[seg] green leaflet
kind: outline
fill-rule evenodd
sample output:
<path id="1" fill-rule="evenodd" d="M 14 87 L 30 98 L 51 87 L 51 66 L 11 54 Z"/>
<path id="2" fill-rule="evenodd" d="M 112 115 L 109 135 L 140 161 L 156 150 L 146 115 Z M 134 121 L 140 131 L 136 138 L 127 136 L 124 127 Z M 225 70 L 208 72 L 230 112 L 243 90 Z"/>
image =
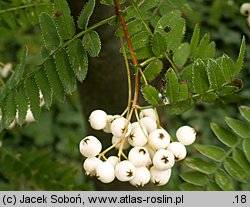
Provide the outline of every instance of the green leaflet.
<path id="1" fill-rule="evenodd" d="M 57 73 L 56 66 L 53 59 L 49 58 L 45 63 L 44 68 L 47 75 L 48 81 L 49 79 L 50 87 L 52 88 L 53 94 L 54 97 L 60 100 L 64 100 L 65 93 L 64 92 L 64 88 L 61 81 L 59 77 L 59 74 Z"/>
<path id="2" fill-rule="evenodd" d="M 174 53 L 173 58 L 174 63 L 179 66 L 183 66 L 186 62 L 190 55 L 190 45 L 188 43 L 184 43 L 180 45 Z"/>
<path id="3" fill-rule="evenodd" d="M 207 68 L 206 66 L 208 78 L 211 90 L 212 89 L 219 89 L 225 82 L 226 81 L 222 73 L 221 67 L 217 62 L 212 59 L 208 59 Z"/>
<path id="4" fill-rule="evenodd" d="M 28 101 L 26 93 L 26 91 L 23 85 L 21 85 L 21 87 L 20 85 L 16 91 L 16 100 L 18 115 L 18 121 L 17 121 L 20 126 L 22 126 L 25 122 L 27 112 L 28 108 Z"/>
<path id="5" fill-rule="evenodd" d="M 8 127 L 15 118 L 16 112 L 15 95 L 15 91 L 11 91 L 6 98 L 5 101 L 3 108 L 2 115 L 1 126 L 2 124 L 1 128 L 4 127 L 2 128 Z"/>
<path id="6" fill-rule="evenodd" d="M 40 69 L 40 70 L 36 72 L 35 77 L 36 82 L 43 95 L 44 100 L 47 107 L 48 109 L 51 106 L 52 102 L 52 90 L 51 90 L 49 82 L 47 78 L 46 73 L 44 69 Z"/>
<path id="7" fill-rule="evenodd" d="M 150 85 L 147 85 L 143 86 L 141 90 L 144 97 L 146 101 L 150 104 L 154 106 L 160 105 L 161 104 L 161 100 L 159 96 L 159 93 L 156 88 Z"/>
<path id="8" fill-rule="evenodd" d="M 246 44 L 245 37 L 243 36 L 240 49 L 239 55 L 237 59 L 236 66 L 236 73 L 239 73 L 241 70 L 243 66 L 245 53 L 246 48 Z"/>
<path id="9" fill-rule="evenodd" d="M 235 75 L 235 65 L 231 58 L 224 54 L 224 55 L 217 60 L 218 64 L 219 64 L 222 71 L 222 73 L 226 81 L 230 81 L 233 80 L 233 79 Z"/>
<path id="10" fill-rule="evenodd" d="M 179 85 L 178 78 L 175 72 L 171 67 L 167 72 L 165 76 L 166 76 L 167 80 L 167 86 L 166 95 L 170 102 L 171 103 L 177 101 L 179 93 Z"/>
<path id="11" fill-rule="evenodd" d="M 214 58 L 216 50 L 216 46 L 214 41 L 210 42 L 207 48 L 206 52 L 204 56 L 206 58 Z"/>
<path id="12" fill-rule="evenodd" d="M 196 49 L 198 45 L 200 36 L 200 28 L 199 24 L 196 24 L 195 28 L 194 29 L 192 37 L 190 43 L 190 50 L 191 56 L 194 56 L 195 54 Z"/>
<path id="13" fill-rule="evenodd" d="M 141 32 L 143 30 L 144 26 L 140 19 L 135 19 L 127 23 L 127 25 L 128 33 L 131 35 L 129 36 L 133 36 L 137 33 Z M 121 34 L 123 36 L 124 36 L 124 32 L 122 30 L 123 30 L 122 27 L 120 27 L 116 30 L 115 35 L 118 36 L 120 35 L 120 31 L 122 31 Z"/>
<path id="14" fill-rule="evenodd" d="M 227 158 L 224 162 L 224 164 L 223 162 L 224 167 L 228 173 L 230 175 L 235 179 L 241 182 L 246 183 L 246 180 L 247 176 L 244 170 L 231 158 Z"/>
<path id="15" fill-rule="evenodd" d="M 193 103 L 192 99 L 186 99 L 188 100 L 179 101 L 175 103 L 169 105 L 167 110 L 169 110 L 167 111 L 171 114 L 180 114 L 186 111 L 192 107 L 194 103 Z"/>
<path id="16" fill-rule="evenodd" d="M 178 101 L 181 101 L 186 100 L 190 97 L 189 96 L 188 86 L 186 82 L 182 82 L 179 84 L 179 88 Z"/>
<path id="17" fill-rule="evenodd" d="M 42 37 L 43 35 L 43 40 L 45 47 L 49 50 L 54 50 L 59 47 L 60 43 L 60 38 L 57 32 L 56 26 L 54 22 L 50 16 L 46 13 L 45 12 L 41 13 L 39 20 L 41 29 Z"/>
<path id="18" fill-rule="evenodd" d="M 183 191 L 203 191 L 204 189 L 200 186 L 195 185 L 188 183 L 183 183 L 179 185 L 179 188 Z"/>
<path id="19" fill-rule="evenodd" d="M 248 125 L 244 122 L 239 120 L 228 117 L 226 117 L 225 120 L 228 126 L 238 135 L 243 138 L 250 138 L 250 129 Z"/>
<path id="20" fill-rule="evenodd" d="M 25 82 L 25 86 L 27 93 L 29 101 L 30 107 L 30 108 L 35 119 L 38 120 L 40 116 L 40 109 L 41 111 L 40 105 L 40 101 L 39 90 L 38 88 L 34 77 L 29 77 Z"/>
<path id="21" fill-rule="evenodd" d="M 215 161 L 220 162 L 222 161 L 225 155 L 225 153 L 224 149 L 221 148 L 216 146 L 210 145 L 195 145 L 195 149 L 199 151 L 200 153 L 209 158 Z"/>
<path id="22" fill-rule="evenodd" d="M 149 82 L 153 81 L 156 77 L 161 71 L 163 69 L 163 65 L 162 61 L 161 61 L 158 59 L 155 60 L 149 63 L 143 72 L 145 77 L 146 77 L 147 81 Z"/>
<path id="23" fill-rule="evenodd" d="M 176 47 L 177 49 L 181 43 L 182 40 L 185 32 L 185 21 L 181 16 L 181 12 L 177 10 L 173 10 L 175 11 L 170 12 L 165 15 L 158 21 L 156 26 L 155 29 L 155 33 L 158 32 L 159 32 L 162 34 L 166 34 L 166 39 L 168 47 L 167 46 L 168 51 L 173 50 L 171 51 L 175 51 Z M 163 31 L 167 28 L 168 32 Z"/>
<path id="24" fill-rule="evenodd" d="M 232 180 L 228 174 L 223 170 L 222 169 L 218 169 L 217 173 L 215 175 L 215 180 L 218 185 L 221 189 L 225 191 L 229 191 L 234 190 L 234 185 Z"/>
<path id="25" fill-rule="evenodd" d="M 250 139 L 244 139 L 243 143 L 242 144 L 243 150 L 248 161 L 250 164 Z"/>
<path id="26" fill-rule="evenodd" d="M 14 72 L 6 84 L 9 89 L 12 89 L 18 85 L 21 80 L 22 80 L 25 67 L 26 59 L 28 52 L 28 50 L 26 46 L 20 51 L 21 56 L 20 58 L 20 62 L 17 66 L 15 70 L 15 74 Z"/>
<path id="27" fill-rule="evenodd" d="M 152 50 L 156 56 L 159 56 L 167 51 L 167 42 L 165 36 L 158 32 L 157 31 L 154 35 L 153 33 L 152 42 Z"/>
<path id="28" fill-rule="evenodd" d="M 95 0 L 89 0 L 85 5 L 80 14 L 78 18 L 77 24 L 78 26 L 78 28 L 82 29 L 86 29 L 88 25 L 89 21 L 90 18 L 94 10 L 95 6 Z"/>
<path id="29" fill-rule="evenodd" d="M 101 43 L 100 38 L 97 32 L 92 30 L 90 31 L 83 36 L 82 42 L 85 49 L 89 54 L 92 57 L 97 57 L 101 49 Z"/>
<path id="30" fill-rule="evenodd" d="M 185 173 L 181 173 L 180 176 L 183 180 L 189 183 L 196 185 L 203 186 L 207 184 L 209 180 L 207 176 L 205 174 L 198 172 L 183 172 Z"/>
<path id="31" fill-rule="evenodd" d="M 70 61 L 71 64 L 75 74 L 80 82 L 82 82 L 86 77 L 88 69 L 88 59 L 86 51 L 85 51 L 81 41 L 78 39 L 76 39 L 68 46 L 67 51 Z"/>
<path id="32" fill-rule="evenodd" d="M 215 172 L 216 170 L 216 165 L 212 162 L 208 162 L 203 160 L 199 158 L 186 158 L 185 161 L 186 164 L 191 168 L 195 170 L 197 170 L 205 174 L 211 174 Z"/>
<path id="33" fill-rule="evenodd" d="M 238 139 L 235 135 L 225 128 L 220 127 L 220 126 L 215 123 L 212 123 L 210 124 L 211 128 L 217 137 L 221 142 L 229 147 L 231 147 L 235 145 L 237 143 Z"/>
<path id="34" fill-rule="evenodd" d="M 210 37 L 208 34 L 205 34 L 202 38 L 199 44 L 194 53 L 194 57 L 197 58 L 205 58 L 207 57 L 206 54 L 208 48 Z"/>
<path id="35" fill-rule="evenodd" d="M 133 47 L 135 51 L 141 49 L 145 47 L 149 47 L 151 42 L 151 36 L 147 33 L 149 32 L 143 31 L 141 32 L 136 34 L 131 37 L 131 42 L 132 40 Z M 127 42 L 124 44 L 126 52 L 129 53 L 129 48 Z"/>
<path id="36" fill-rule="evenodd" d="M 73 17 L 71 16 L 71 12 L 69 8 L 68 4 L 66 0 L 55 0 L 54 7 L 54 16 L 57 27 L 57 29 L 61 38 L 64 40 L 70 39 L 74 34 L 75 33 L 75 29 Z"/>
<path id="37" fill-rule="evenodd" d="M 243 117 L 249 122 L 250 122 L 250 107 L 244 106 L 240 106 L 239 109 L 240 112 Z"/>
<path id="38" fill-rule="evenodd" d="M 210 182 L 207 186 L 207 191 L 220 191 L 221 190 L 219 186 L 215 183 L 214 182 Z"/>
<path id="39" fill-rule="evenodd" d="M 249 163 L 245 156 L 243 151 L 241 149 L 237 148 L 233 151 L 233 159 L 240 165 L 242 169 L 244 169 L 245 172 L 248 173 L 250 172 L 250 161 Z"/>
<path id="40" fill-rule="evenodd" d="M 114 5 L 114 1 L 112 0 L 100 0 L 100 1 L 102 4 L 111 6 Z M 127 1 L 125 0 L 121 0 L 120 3 L 122 4 Z"/>
<path id="41" fill-rule="evenodd" d="M 67 94 L 71 94 L 72 92 L 76 90 L 76 83 L 75 76 L 70 64 L 69 59 L 66 52 L 63 50 L 62 50 L 55 54 L 55 60 L 57 71 Z"/>
<path id="42" fill-rule="evenodd" d="M 192 68 L 192 80 L 193 88 L 194 92 L 198 94 L 202 94 L 206 93 L 209 88 L 209 83 L 206 71 L 206 66 L 204 62 L 200 59 L 198 59 L 193 63 Z"/>

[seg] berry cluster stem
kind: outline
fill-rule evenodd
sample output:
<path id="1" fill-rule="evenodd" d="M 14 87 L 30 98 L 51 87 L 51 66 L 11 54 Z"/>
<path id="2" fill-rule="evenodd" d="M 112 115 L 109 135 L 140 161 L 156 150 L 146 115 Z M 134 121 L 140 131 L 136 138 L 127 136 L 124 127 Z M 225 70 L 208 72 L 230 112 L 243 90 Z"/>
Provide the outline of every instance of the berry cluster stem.
<path id="1" fill-rule="evenodd" d="M 126 41 L 128 45 L 129 49 L 132 59 L 134 66 L 136 66 L 138 65 L 138 61 L 135 53 L 134 50 L 127 27 L 126 22 L 122 13 L 121 5 L 119 0 L 114 0 L 115 7 L 116 11 L 116 15 L 118 16 L 122 27 L 124 32 Z M 138 106 L 138 102 L 139 86 L 139 72 L 137 71 L 135 75 L 135 88 L 134 97 L 132 105 L 132 107 L 136 108 Z"/>

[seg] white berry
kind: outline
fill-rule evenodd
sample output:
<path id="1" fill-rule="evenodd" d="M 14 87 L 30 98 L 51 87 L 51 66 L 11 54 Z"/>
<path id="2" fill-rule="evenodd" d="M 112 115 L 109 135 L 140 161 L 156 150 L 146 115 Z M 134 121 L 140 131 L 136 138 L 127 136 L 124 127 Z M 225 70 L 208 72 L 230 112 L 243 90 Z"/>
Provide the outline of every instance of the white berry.
<path id="1" fill-rule="evenodd" d="M 96 169 L 96 175 L 99 180 L 104 183 L 108 183 L 112 182 L 115 178 L 114 167 L 110 162 L 103 162 L 99 164 Z"/>
<path id="2" fill-rule="evenodd" d="M 179 161 L 185 158 L 187 153 L 185 146 L 182 143 L 178 142 L 173 142 L 169 144 L 167 148 L 167 150 L 171 151 L 173 154 L 175 158 L 175 161 Z"/>
<path id="3" fill-rule="evenodd" d="M 106 125 L 103 129 L 103 131 L 107 133 L 111 133 L 111 125 L 114 120 L 120 117 L 119 115 L 113 115 L 115 116 L 111 115 L 107 115 L 106 121 Z"/>
<path id="4" fill-rule="evenodd" d="M 90 157 L 86 159 L 83 164 L 83 167 L 86 173 L 86 175 L 94 176 L 96 173 L 96 169 L 98 165 L 102 162 L 101 160 L 95 157 Z"/>
<path id="5" fill-rule="evenodd" d="M 133 164 L 134 164 L 135 167 L 146 167 L 150 161 L 150 156 L 146 148 L 142 147 L 133 147 L 129 152 L 128 156 L 128 160 Z"/>
<path id="6" fill-rule="evenodd" d="M 164 149 L 165 148 L 169 145 L 170 141 L 170 136 L 166 130 L 162 129 L 157 129 L 153 131 L 149 134 L 149 139 L 150 143 L 154 146 L 156 150 L 160 149 Z"/>
<path id="7" fill-rule="evenodd" d="M 134 127 L 136 126 L 132 127 L 132 129 L 130 135 L 128 137 L 128 141 L 131 146 L 144 146 L 147 142 L 148 141 L 147 136 L 148 135 L 146 130 L 144 126 L 142 124 L 141 128 L 140 126 L 138 127 Z"/>
<path id="8" fill-rule="evenodd" d="M 249 16 L 250 14 L 250 3 L 246 3 L 242 4 L 240 9 L 240 13 L 245 16 Z"/>
<path id="9" fill-rule="evenodd" d="M 171 176 L 171 169 L 165 170 L 166 171 L 158 170 L 157 170 L 154 166 L 150 168 L 150 169 L 151 178 L 150 179 L 153 184 L 157 186 L 161 186 L 167 184 L 167 183 L 169 180 Z"/>
<path id="10" fill-rule="evenodd" d="M 107 162 L 111 163 L 113 166 L 114 168 L 118 163 L 119 161 L 117 156 L 110 156 L 109 158 L 108 156 Z"/>
<path id="11" fill-rule="evenodd" d="M 157 120 L 157 116 L 154 109 L 150 108 L 149 109 L 145 109 L 141 111 L 139 115 L 141 117 L 139 118 L 149 117 L 156 121 Z"/>
<path id="12" fill-rule="evenodd" d="M 81 140 L 81 141 L 79 145 L 79 149 L 82 155 L 86 157 L 94 157 L 98 155 L 101 152 L 102 146 L 101 142 L 95 137 L 93 136 L 88 136 Z"/>
<path id="13" fill-rule="evenodd" d="M 176 132 L 176 137 L 180 143 L 181 142 L 184 145 L 190 145 L 195 141 L 196 137 L 196 130 L 195 132 L 194 128 L 187 126 L 183 126 L 179 128 L 178 129 Z"/>
<path id="14" fill-rule="evenodd" d="M 115 144 L 117 145 L 114 147 L 118 149 L 119 149 L 121 145 L 122 144 L 117 142 L 120 142 L 121 142 L 121 141 L 123 138 L 124 137 L 119 137 L 113 136 L 112 139 L 112 145 Z M 124 138 L 125 140 L 123 146 L 123 148 L 124 150 L 129 148 L 130 146 L 129 141 L 128 143 L 128 138 L 126 137 Z M 117 144 L 115 143 L 119 143 Z"/>
<path id="15" fill-rule="evenodd" d="M 115 170 L 115 175 L 118 180 L 123 182 L 132 180 L 135 176 L 135 173 L 136 169 L 134 165 L 129 161 L 127 160 L 123 160 L 125 161 L 122 161 L 116 165 Z"/>
<path id="16" fill-rule="evenodd" d="M 158 170 L 166 170 L 172 168 L 174 165 L 175 161 L 173 153 L 168 150 L 163 149 L 159 149 L 161 150 L 158 150 L 155 154 L 153 158 L 153 166 Z"/>
<path id="17" fill-rule="evenodd" d="M 112 122 L 111 127 L 111 131 L 114 136 L 118 137 L 122 137 L 124 134 L 126 129 L 126 133 L 125 136 L 128 136 L 130 134 L 131 130 L 131 124 L 128 120 L 123 117 L 121 117 L 116 119 Z"/>
<path id="18" fill-rule="evenodd" d="M 96 110 L 92 112 L 89 117 L 89 121 L 92 128 L 96 130 L 100 130 L 104 128 L 106 125 L 107 113 L 102 110 Z"/>
<path id="19" fill-rule="evenodd" d="M 155 120 L 149 117 L 145 117 L 141 119 L 140 118 L 140 123 L 145 126 L 146 129 L 148 133 L 150 133 L 154 130 L 157 129 L 157 124 Z"/>
<path id="20" fill-rule="evenodd" d="M 150 174 L 149 170 L 145 167 L 137 167 L 135 173 L 135 177 L 131 180 L 129 181 L 131 185 L 138 187 L 142 187 L 150 181 Z"/>

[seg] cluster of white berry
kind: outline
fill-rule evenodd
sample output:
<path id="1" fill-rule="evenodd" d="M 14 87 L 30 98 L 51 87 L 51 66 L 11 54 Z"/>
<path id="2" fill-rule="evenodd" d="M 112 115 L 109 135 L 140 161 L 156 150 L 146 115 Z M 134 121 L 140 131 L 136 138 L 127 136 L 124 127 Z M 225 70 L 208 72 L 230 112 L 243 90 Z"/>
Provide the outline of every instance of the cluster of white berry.
<path id="1" fill-rule="evenodd" d="M 249 26 L 250 26 L 250 3 L 244 3 L 243 5 L 242 3 L 240 10 L 241 14 L 247 17 L 247 19 L 246 19 Z"/>
<path id="2" fill-rule="evenodd" d="M 179 140 L 171 142 L 171 137 L 167 131 L 157 125 L 157 116 L 153 108 L 140 111 L 138 122 L 131 123 L 124 117 L 117 115 L 107 115 L 103 110 L 96 110 L 91 113 L 89 120 L 91 127 L 96 130 L 103 130 L 104 132 L 112 134 L 112 146 L 102 152 L 102 144 L 95 136 L 88 136 L 81 140 L 79 147 L 81 154 L 87 158 L 84 162 L 83 167 L 87 175 L 96 176 L 102 183 L 110 183 L 116 178 L 121 182 L 129 181 L 133 186 L 142 187 L 150 181 L 159 186 L 165 185 L 168 181 L 171 175 L 171 169 L 177 161 L 179 161 L 185 158 L 187 153 L 185 145 L 190 145 L 195 141 L 196 133 L 194 129 L 188 126 L 183 126 L 178 129 L 176 133 L 176 138 Z M 119 149 L 118 156 L 105 157 L 105 153 L 113 148 Z M 128 156 L 125 155 L 123 151 L 128 149 Z M 101 160 L 102 157 L 104 161 Z"/>

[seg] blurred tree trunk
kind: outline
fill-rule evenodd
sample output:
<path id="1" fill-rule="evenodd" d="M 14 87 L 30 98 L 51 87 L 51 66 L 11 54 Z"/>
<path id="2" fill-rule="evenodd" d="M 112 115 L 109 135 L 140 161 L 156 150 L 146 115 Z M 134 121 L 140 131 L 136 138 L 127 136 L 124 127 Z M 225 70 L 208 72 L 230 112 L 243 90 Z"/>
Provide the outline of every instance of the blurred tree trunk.
<path id="1" fill-rule="evenodd" d="M 120 47 L 119 38 L 113 36 L 116 28 L 106 25 L 97 29 L 102 42 L 102 49 L 98 58 L 89 58 L 89 71 L 86 80 L 81 84 L 79 84 L 79 89 L 83 112 L 85 115 L 86 119 L 93 110 L 98 109 L 103 109 L 109 114 L 121 114 L 126 107 L 127 103 L 127 77 L 125 68 L 123 58 L 119 51 Z M 100 5 L 99 1 L 96 1 L 96 7 L 93 15 L 91 18 L 90 25 L 115 14 L 114 8 Z M 115 181 L 110 184 L 103 184 L 96 179 L 92 178 L 95 180 L 95 190 L 139 190 L 126 183 L 122 183 Z M 90 128 L 89 124 L 86 120 L 86 135 L 94 135 L 98 137 L 103 144 L 103 148 L 105 148 L 111 144 L 111 134 L 106 134 L 103 132 L 97 132 Z M 73 15 L 76 20 L 85 2 L 86 1 L 72 0 L 69 2 Z M 142 189 L 145 190 L 153 190 L 152 185 L 148 185 Z"/>

